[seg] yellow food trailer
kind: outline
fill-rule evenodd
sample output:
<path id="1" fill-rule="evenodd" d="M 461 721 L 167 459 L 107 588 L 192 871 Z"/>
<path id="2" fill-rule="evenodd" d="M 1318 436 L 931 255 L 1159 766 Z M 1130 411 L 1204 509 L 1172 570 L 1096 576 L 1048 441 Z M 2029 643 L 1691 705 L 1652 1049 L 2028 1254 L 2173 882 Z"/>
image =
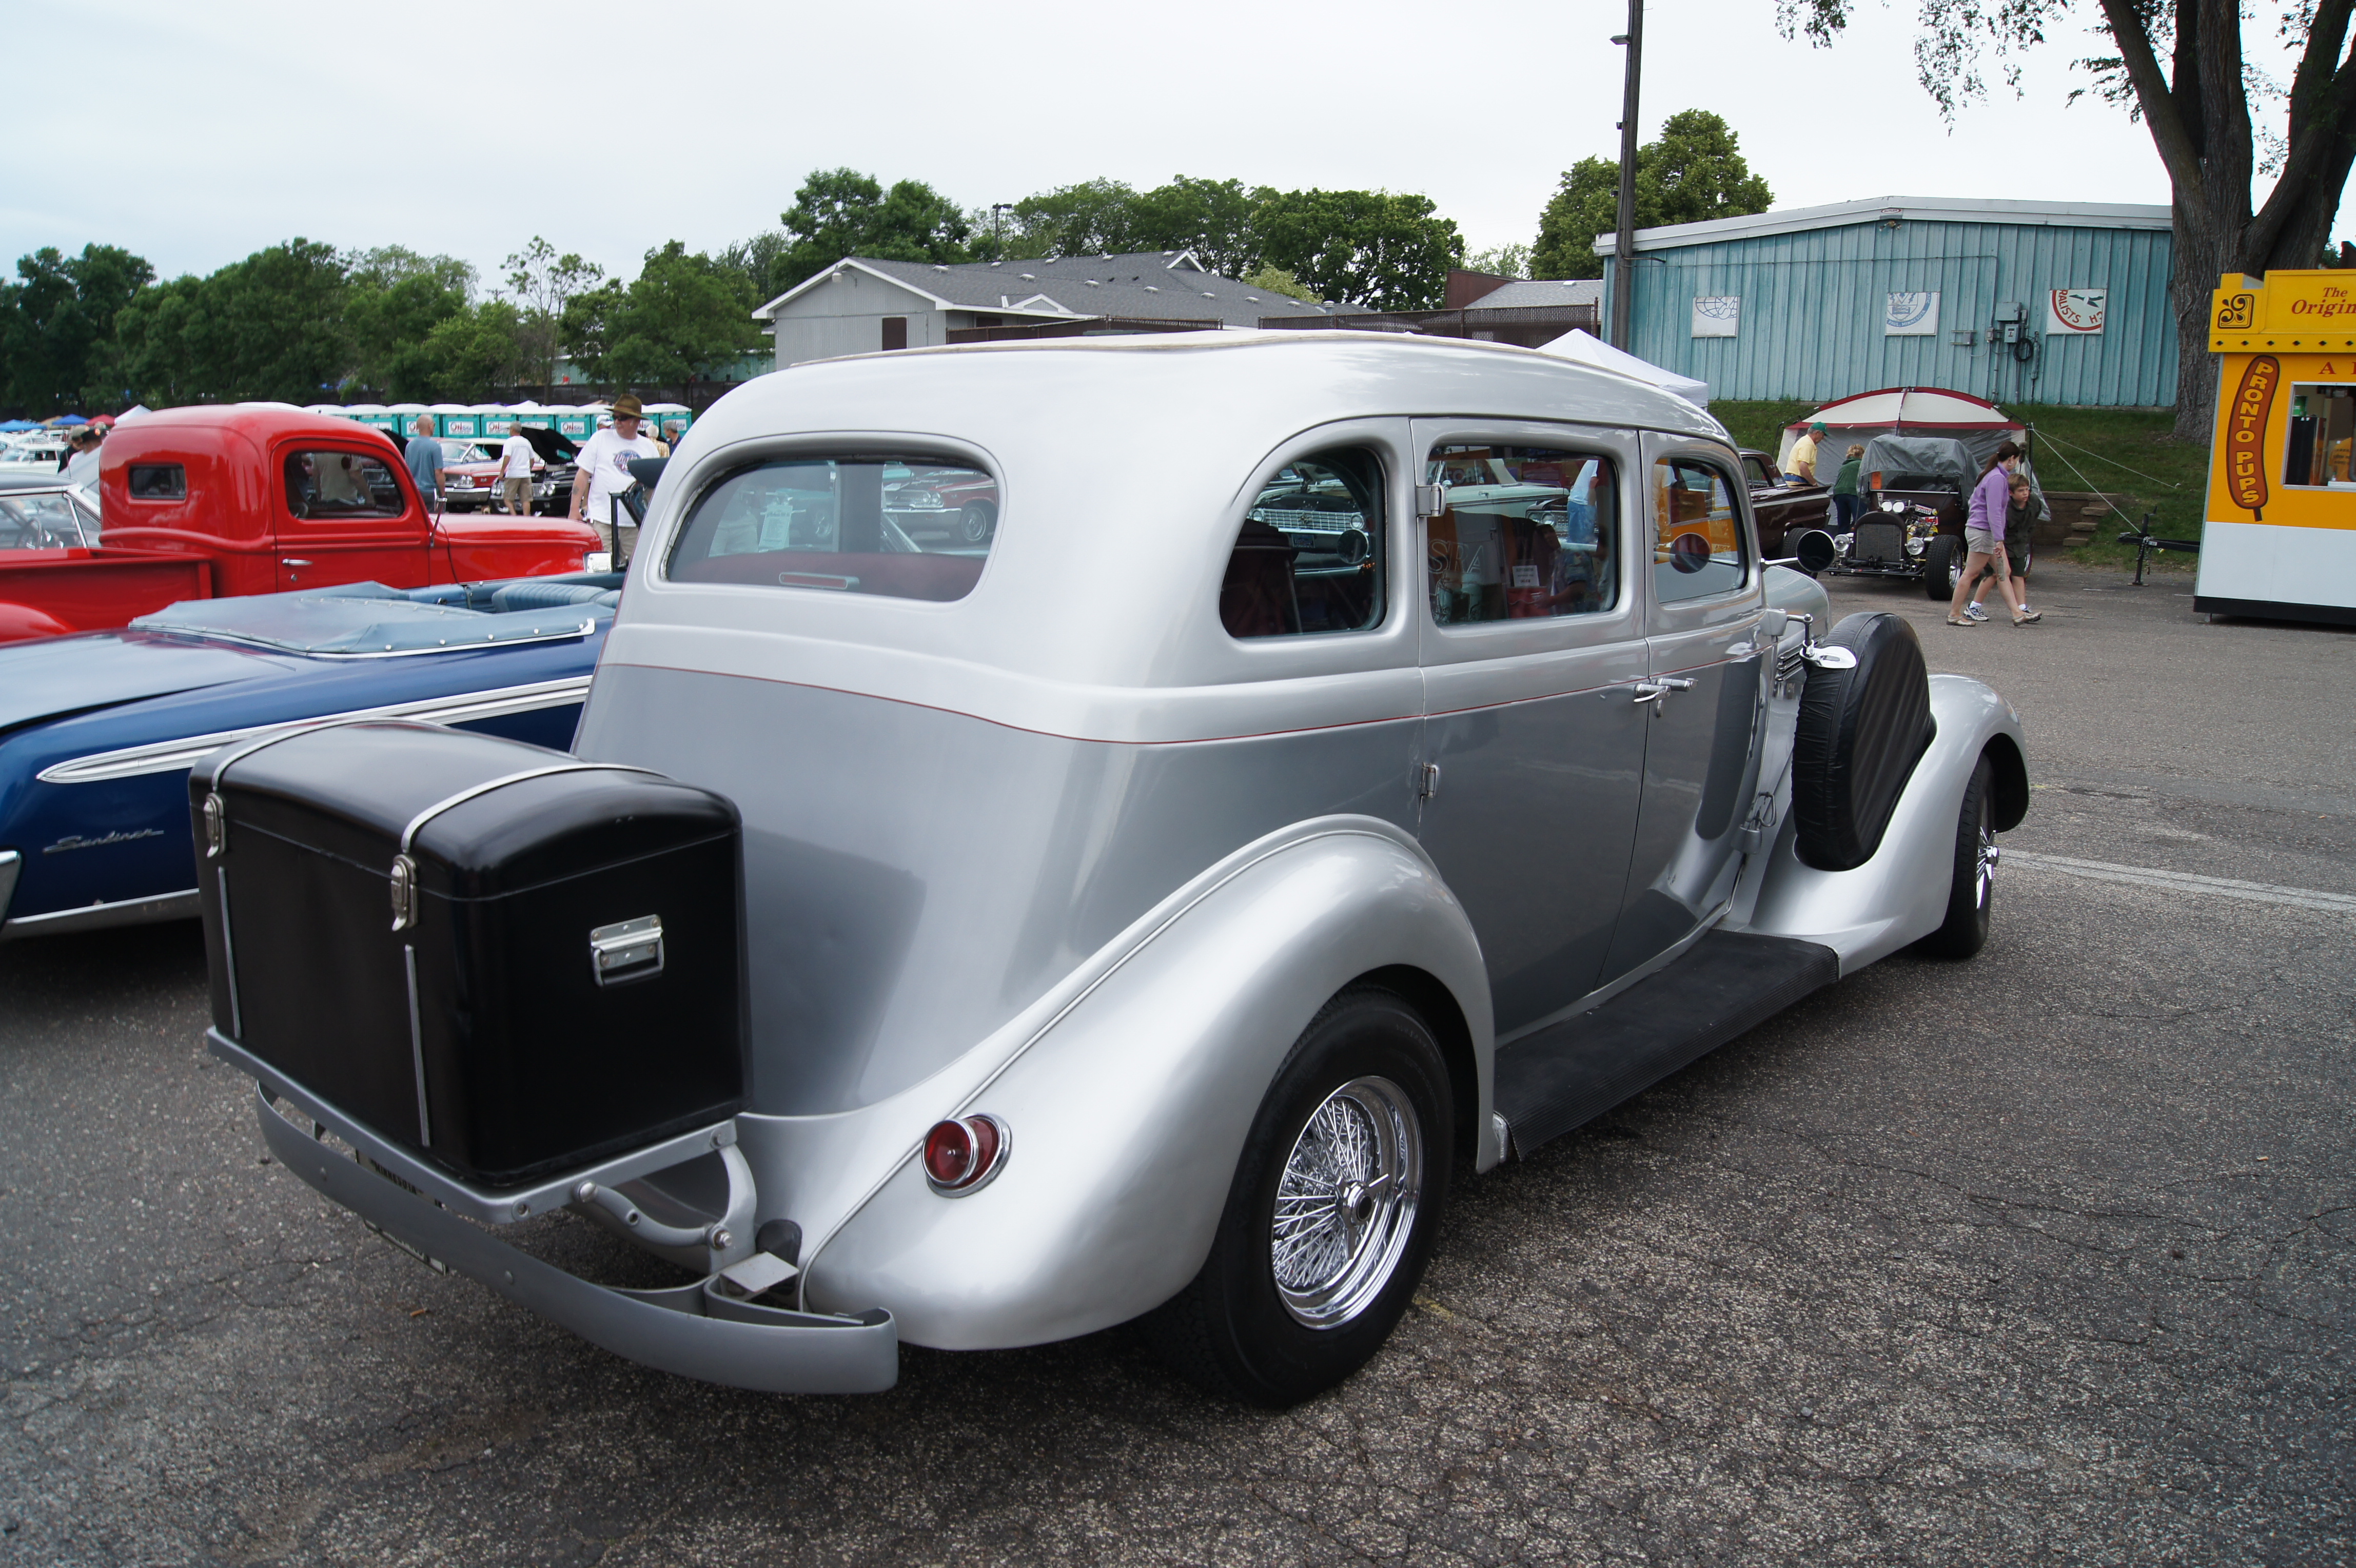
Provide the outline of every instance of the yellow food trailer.
<path id="1" fill-rule="evenodd" d="M 2262 281 L 2228 274 L 2212 297 L 2210 349 L 2219 359 L 2220 382 L 2195 607 L 2200 612 L 2356 625 L 2356 475 L 2351 475 L 2351 450 L 2356 450 L 2356 271 L 2270 271 Z"/>

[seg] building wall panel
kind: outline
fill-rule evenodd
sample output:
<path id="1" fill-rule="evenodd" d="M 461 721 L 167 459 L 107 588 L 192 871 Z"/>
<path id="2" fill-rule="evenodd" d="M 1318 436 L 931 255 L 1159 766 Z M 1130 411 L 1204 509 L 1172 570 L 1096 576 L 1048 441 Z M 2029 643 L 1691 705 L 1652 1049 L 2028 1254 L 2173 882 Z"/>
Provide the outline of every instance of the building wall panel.
<path id="1" fill-rule="evenodd" d="M 1938 385 L 2004 402 L 2165 407 L 2175 401 L 2176 345 L 2167 295 L 2172 247 L 2165 231 L 1911 220 L 1891 225 L 1864 222 L 1639 252 L 1631 349 L 1647 360 L 1710 381 L 1715 396 L 1735 399 L 1793 398 L 1818 402 L 1890 385 Z M 2109 292 L 2104 332 L 2094 338 L 2044 334 L 2048 289 L 2098 287 Z M 1931 337 L 1886 337 L 1882 327 L 1888 294 L 1925 290 L 1940 294 L 1939 331 Z M 1738 295 L 1743 301 L 1737 337 L 1696 339 L 1690 330 L 1694 297 Z M 2034 352 L 2027 360 L 1985 337 L 2000 301 L 2019 302 Z M 1616 263 L 1606 258 L 1607 287 L 1616 286 Z"/>

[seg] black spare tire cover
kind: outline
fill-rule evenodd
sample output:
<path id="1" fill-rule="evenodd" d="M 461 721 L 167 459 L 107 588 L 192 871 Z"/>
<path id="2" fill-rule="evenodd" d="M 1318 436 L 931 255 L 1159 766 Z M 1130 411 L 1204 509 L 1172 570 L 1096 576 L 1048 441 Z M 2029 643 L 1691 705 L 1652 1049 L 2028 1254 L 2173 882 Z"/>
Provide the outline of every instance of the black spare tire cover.
<path id="1" fill-rule="evenodd" d="M 1895 613 L 1854 614 L 1840 622 L 1825 642 L 1852 651 L 1857 662 L 1851 670 L 1809 667 L 1794 742 L 1793 805 L 1797 852 L 1803 862 L 1820 870 L 1841 871 L 1862 865 L 1875 854 L 1903 788 L 1933 736 L 1923 656 L 1912 628 Z"/>

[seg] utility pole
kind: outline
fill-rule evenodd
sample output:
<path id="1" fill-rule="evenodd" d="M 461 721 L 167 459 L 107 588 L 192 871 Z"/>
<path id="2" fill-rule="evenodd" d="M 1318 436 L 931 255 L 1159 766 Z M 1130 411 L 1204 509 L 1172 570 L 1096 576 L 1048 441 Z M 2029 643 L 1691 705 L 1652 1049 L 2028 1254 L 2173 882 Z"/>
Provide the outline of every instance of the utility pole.
<path id="1" fill-rule="evenodd" d="M 1628 32 L 1611 40 L 1626 48 L 1615 250 L 1609 342 L 1614 347 L 1629 350 L 1635 260 L 1633 237 L 1643 14 L 1643 0 L 1629 0 Z"/>
<path id="2" fill-rule="evenodd" d="M 999 259 L 1003 259 L 1002 221 L 1003 215 L 1012 209 L 1013 203 L 994 203 L 991 209 L 993 230 L 993 246 Z"/>

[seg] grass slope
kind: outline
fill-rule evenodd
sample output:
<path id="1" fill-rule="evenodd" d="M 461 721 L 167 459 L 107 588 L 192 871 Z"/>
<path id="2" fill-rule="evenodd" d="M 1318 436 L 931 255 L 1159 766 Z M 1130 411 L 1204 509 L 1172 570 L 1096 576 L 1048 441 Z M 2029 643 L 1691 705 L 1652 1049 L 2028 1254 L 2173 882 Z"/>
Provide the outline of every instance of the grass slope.
<path id="1" fill-rule="evenodd" d="M 2136 513 L 2153 511 L 2155 532 L 2162 536 L 2198 539 L 2204 508 L 2209 455 L 2207 446 L 2169 440 L 2173 411 L 2005 404 L 2006 412 L 2033 431 L 2032 449 L 2040 481 L 2050 489 L 2092 489 L 2133 497 Z M 1713 401 L 1709 412 L 1723 423 L 1739 445 L 1775 453 L 1783 426 L 1806 415 L 1815 405 L 1802 401 Z M 2116 534 L 2129 519 L 2105 520 L 2093 543 L 2069 554 L 2083 564 L 2106 564 L 2132 561 L 2132 551 L 2115 542 Z M 2190 570 L 2196 562 L 2190 555 L 2170 554 L 2158 558 L 2164 566 Z"/>

